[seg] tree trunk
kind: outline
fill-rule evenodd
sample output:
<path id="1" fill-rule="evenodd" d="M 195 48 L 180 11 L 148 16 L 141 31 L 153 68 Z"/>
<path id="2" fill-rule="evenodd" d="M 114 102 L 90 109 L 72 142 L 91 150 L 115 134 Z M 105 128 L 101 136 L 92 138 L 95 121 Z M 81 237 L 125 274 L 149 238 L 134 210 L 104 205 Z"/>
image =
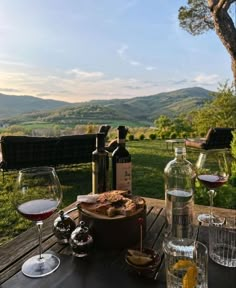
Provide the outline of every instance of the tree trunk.
<path id="1" fill-rule="evenodd" d="M 218 36 L 230 55 L 231 57 L 231 66 L 233 74 L 235 88 L 236 86 L 236 28 L 234 23 L 232 19 L 228 13 L 229 8 L 232 3 L 236 3 L 236 0 L 208 0 L 208 4 L 211 10 L 212 15 L 214 24 L 215 30 Z"/>

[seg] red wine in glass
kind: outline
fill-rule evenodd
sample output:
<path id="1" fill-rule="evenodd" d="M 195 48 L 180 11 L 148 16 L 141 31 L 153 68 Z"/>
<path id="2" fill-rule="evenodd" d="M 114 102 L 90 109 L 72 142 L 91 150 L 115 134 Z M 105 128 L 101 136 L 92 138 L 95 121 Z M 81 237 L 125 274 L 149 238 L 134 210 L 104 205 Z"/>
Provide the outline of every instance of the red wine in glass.
<path id="1" fill-rule="evenodd" d="M 223 223 L 225 219 L 222 219 L 213 215 L 213 210 L 212 212 L 213 206 L 213 200 L 216 194 L 215 188 L 219 188 L 220 187 L 226 183 L 228 179 L 228 176 L 223 176 L 207 174 L 199 174 L 197 178 L 205 187 L 209 189 L 208 194 L 209 194 L 210 202 L 210 213 L 208 214 L 201 214 L 198 216 L 198 220 L 201 222 L 209 223 L 213 218 L 220 223 Z"/>
<path id="2" fill-rule="evenodd" d="M 31 200 L 19 205 L 17 208 L 18 212 L 27 219 L 33 221 L 41 221 L 46 219 L 52 215 L 56 209 L 58 205 L 58 201 L 54 200 L 46 199 L 39 199 L 37 200 Z"/>
<path id="3" fill-rule="evenodd" d="M 224 185 L 228 180 L 229 170 L 227 150 L 221 149 L 211 149 L 213 150 L 202 151 L 199 155 L 196 165 L 197 172 L 198 176 L 197 177 L 200 183 L 205 186 L 208 190 L 209 199 L 210 203 L 210 213 L 197 215 L 200 222 L 209 223 L 213 219 L 220 223 L 225 220 L 213 214 L 213 206 L 214 198 L 216 195 L 216 189 Z"/>
<path id="4" fill-rule="evenodd" d="M 204 175 L 198 175 L 198 178 L 201 183 L 206 187 L 209 189 L 212 189 L 217 188 L 223 185 L 227 182 L 228 178 L 229 177 L 214 175 L 202 174 Z"/>
<path id="5" fill-rule="evenodd" d="M 54 168 L 50 167 L 33 167 L 31 168 L 27 168 L 19 171 L 14 190 L 13 203 L 18 213 L 27 219 L 35 222 L 38 228 L 39 240 L 39 254 L 32 257 L 25 261 L 22 266 L 22 271 L 24 275 L 34 278 L 43 277 L 52 273 L 60 266 L 60 259 L 55 255 L 48 252 L 43 253 L 42 246 L 42 230 L 43 220 L 44 220 L 51 216 L 60 204 L 62 200 L 62 193 L 60 183 Z"/>

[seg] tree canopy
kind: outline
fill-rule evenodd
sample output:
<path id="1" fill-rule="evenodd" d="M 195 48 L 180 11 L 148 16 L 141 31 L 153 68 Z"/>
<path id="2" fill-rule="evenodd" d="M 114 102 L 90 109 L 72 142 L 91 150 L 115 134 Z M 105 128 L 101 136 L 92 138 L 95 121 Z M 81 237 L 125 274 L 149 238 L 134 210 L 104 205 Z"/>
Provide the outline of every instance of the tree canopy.
<path id="1" fill-rule="evenodd" d="M 199 109 L 192 113 L 192 124 L 195 129 L 194 130 L 198 131 L 198 134 L 205 133 L 211 127 L 236 127 L 236 98 L 233 91 L 233 86 L 230 86 L 226 83 L 219 87 L 218 92 L 212 93 L 212 101 L 206 103 L 203 108 Z"/>
<path id="2" fill-rule="evenodd" d="M 236 0 L 188 0 L 187 6 L 181 6 L 179 9 L 179 13 L 178 17 L 180 26 L 185 30 L 193 35 L 198 35 L 212 29 L 214 29 L 219 38 L 224 46 L 227 50 L 230 55 L 231 59 L 231 67 L 232 69 L 235 87 L 236 87 Z"/>

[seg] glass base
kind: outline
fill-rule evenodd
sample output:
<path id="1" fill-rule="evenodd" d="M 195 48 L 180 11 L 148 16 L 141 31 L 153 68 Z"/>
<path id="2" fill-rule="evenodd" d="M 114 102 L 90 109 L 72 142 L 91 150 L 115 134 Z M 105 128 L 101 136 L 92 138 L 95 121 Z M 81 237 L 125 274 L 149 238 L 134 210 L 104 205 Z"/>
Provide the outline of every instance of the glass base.
<path id="1" fill-rule="evenodd" d="M 204 223 L 205 223 L 209 224 L 210 222 L 214 217 L 213 215 L 209 214 L 199 214 L 197 218 L 199 222 Z"/>
<path id="2" fill-rule="evenodd" d="M 52 273 L 59 267 L 60 263 L 60 259 L 56 256 L 51 254 L 45 254 L 47 253 L 43 254 L 41 260 L 38 255 L 32 257 L 22 264 L 22 273 L 27 276 L 33 278 L 37 278 L 46 276 Z"/>
<path id="3" fill-rule="evenodd" d="M 222 225 L 224 224 L 226 219 L 224 218 L 226 217 L 219 217 L 215 215 L 207 214 L 202 214 L 198 215 L 198 218 L 197 218 L 199 222 L 209 224 L 211 221 L 215 223 L 214 224 Z"/>

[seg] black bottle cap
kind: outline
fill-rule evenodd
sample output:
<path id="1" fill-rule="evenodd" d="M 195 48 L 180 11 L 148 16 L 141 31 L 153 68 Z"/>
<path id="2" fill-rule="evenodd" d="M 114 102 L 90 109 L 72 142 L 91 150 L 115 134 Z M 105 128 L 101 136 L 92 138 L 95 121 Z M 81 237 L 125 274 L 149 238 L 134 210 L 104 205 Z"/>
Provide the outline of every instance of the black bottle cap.
<path id="1" fill-rule="evenodd" d="M 126 137 L 127 132 L 127 128 L 124 127 L 126 126 L 120 126 L 116 129 L 118 129 L 118 138 L 121 139 L 125 139 Z"/>
<path id="2" fill-rule="evenodd" d="M 96 147 L 103 148 L 105 147 L 105 134 L 103 133 L 97 133 L 96 142 Z"/>

